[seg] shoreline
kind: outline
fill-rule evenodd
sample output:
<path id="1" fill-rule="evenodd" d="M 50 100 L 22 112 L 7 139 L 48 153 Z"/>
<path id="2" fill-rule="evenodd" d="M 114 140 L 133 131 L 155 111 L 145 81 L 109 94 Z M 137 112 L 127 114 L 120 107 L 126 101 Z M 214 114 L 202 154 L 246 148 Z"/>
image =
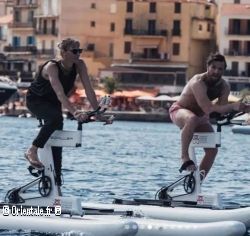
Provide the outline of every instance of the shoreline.
<path id="1" fill-rule="evenodd" d="M 126 121 L 136 121 L 155 122 L 171 122 L 170 118 L 168 113 L 158 112 L 150 112 L 130 111 L 108 111 L 104 114 L 107 115 L 113 115 L 115 116 L 115 120 Z M 30 117 L 32 116 L 26 107 L 18 107 L 14 110 L 11 109 L 7 111 L 7 112 L 0 108 L 0 113 L 2 116 L 21 117 Z"/>

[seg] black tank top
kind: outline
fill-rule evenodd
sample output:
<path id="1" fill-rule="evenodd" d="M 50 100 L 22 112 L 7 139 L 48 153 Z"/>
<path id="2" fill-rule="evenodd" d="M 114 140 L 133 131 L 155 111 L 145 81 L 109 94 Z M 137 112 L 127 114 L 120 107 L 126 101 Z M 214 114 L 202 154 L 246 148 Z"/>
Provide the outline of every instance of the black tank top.
<path id="1" fill-rule="evenodd" d="M 56 64 L 58 69 L 58 76 L 63 88 L 65 94 L 67 95 L 74 86 L 75 79 L 77 74 L 76 70 L 76 66 L 74 63 L 70 72 L 65 73 L 61 67 L 60 65 L 60 61 L 52 60 L 48 61 L 42 65 L 36 78 L 31 84 L 28 90 L 29 95 L 31 95 L 33 99 L 36 99 L 48 101 L 56 104 L 60 103 L 53 89 L 49 80 L 45 79 L 42 75 L 42 71 L 45 66 L 46 65 L 50 62 L 52 62 Z"/>

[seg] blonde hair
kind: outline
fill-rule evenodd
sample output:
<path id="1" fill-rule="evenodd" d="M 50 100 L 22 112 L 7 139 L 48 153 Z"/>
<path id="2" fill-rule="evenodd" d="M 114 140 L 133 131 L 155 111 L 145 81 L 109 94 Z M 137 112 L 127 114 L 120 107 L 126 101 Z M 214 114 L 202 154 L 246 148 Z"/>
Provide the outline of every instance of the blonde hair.
<path id="1" fill-rule="evenodd" d="M 80 42 L 77 40 L 70 38 L 65 38 L 67 39 L 63 39 L 59 44 L 58 42 L 58 47 L 60 50 L 67 51 L 71 46 L 75 46 L 79 47 L 80 46 Z"/>

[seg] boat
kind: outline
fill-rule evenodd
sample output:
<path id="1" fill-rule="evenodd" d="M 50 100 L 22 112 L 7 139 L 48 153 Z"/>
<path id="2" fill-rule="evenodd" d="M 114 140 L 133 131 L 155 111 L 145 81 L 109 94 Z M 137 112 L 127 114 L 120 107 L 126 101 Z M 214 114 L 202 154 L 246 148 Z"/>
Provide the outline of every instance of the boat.
<path id="1" fill-rule="evenodd" d="M 249 136 L 250 132 L 250 124 L 246 125 L 233 125 L 232 127 L 232 131 L 233 133 L 244 134 L 248 134 Z"/>
<path id="2" fill-rule="evenodd" d="M 0 106 L 4 104 L 17 90 L 17 87 L 14 82 L 9 79 L 9 77 L 5 76 L 0 76 Z"/>
<path id="3" fill-rule="evenodd" d="M 206 223 L 191 223 L 170 221 L 151 219 L 143 217 L 138 217 L 119 215 L 111 215 L 107 213 L 102 213 L 99 216 L 96 210 L 94 215 L 90 214 L 90 215 L 79 216 L 75 215 L 63 214 L 59 216 L 54 215 L 46 216 L 38 216 L 25 215 L 19 211 L 19 215 L 13 214 L 5 215 L 1 211 L 0 218 L 0 229 L 9 230 L 32 230 L 44 233 L 61 233 L 72 232 L 76 233 L 78 232 L 85 235 L 106 236 L 165 236 L 201 236 L 199 235 L 208 236 L 214 235 L 217 236 L 240 236 L 245 234 L 246 228 L 242 222 L 233 221 Z M 48 227 L 48 225 L 53 225 L 53 227 Z"/>

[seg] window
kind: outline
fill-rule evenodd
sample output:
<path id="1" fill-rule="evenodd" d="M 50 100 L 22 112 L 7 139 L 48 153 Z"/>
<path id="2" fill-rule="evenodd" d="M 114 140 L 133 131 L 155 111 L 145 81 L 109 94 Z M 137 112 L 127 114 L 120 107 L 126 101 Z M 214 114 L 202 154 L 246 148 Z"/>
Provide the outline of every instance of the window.
<path id="1" fill-rule="evenodd" d="M 175 2 L 174 13 L 181 13 L 181 3 L 179 2 Z"/>
<path id="2" fill-rule="evenodd" d="M 126 41 L 124 44 L 124 52 L 125 54 L 129 54 L 131 51 L 131 42 Z"/>
<path id="3" fill-rule="evenodd" d="M 33 22 L 34 16 L 34 11 L 29 11 L 28 16 L 28 22 Z"/>
<path id="4" fill-rule="evenodd" d="M 156 2 L 150 2 L 149 9 L 150 14 L 151 13 L 155 13 L 156 11 Z"/>
<path id="5" fill-rule="evenodd" d="M 148 34 L 151 35 L 155 35 L 156 31 L 156 21 L 154 20 L 149 20 L 148 23 Z"/>
<path id="6" fill-rule="evenodd" d="M 173 43 L 173 55 L 179 55 L 180 53 L 180 44 L 178 43 Z"/>
<path id="7" fill-rule="evenodd" d="M 211 24 L 209 23 L 207 23 L 207 32 L 210 32 L 211 30 Z"/>
<path id="8" fill-rule="evenodd" d="M 20 22 L 21 20 L 21 16 L 20 11 L 16 10 L 15 9 L 14 16 L 14 21 L 16 22 Z"/>
<path id="9" fill-rule="evenodd" d="M 20 41 L 21 43 L 20 37 L 14 36 L 12 39 L 13 48 L 14 47 L 19 47 L 20 45 Z"/>
<path id="10" fill-rule="evenodd" d="M 181 23 L 180 20 L 174 20 L 173 25 L 173 30 L 172 35 L 176 36 L 180 36 L 181 33 L 180 28 Z"/>
<path id="11" fill-rule="evenodd" d="M 96 25 L 95 21 L 91 21 L 90 24 L 91 27 L 95 27 Z"/>
<path id="12" fill-rule="evenodd" d="M 200 31 L 202 31 L 203 27 L 202 28 L 202 24 L 199 24 L 198 29 Z"/>
<path id="13" fill-rule="evenodd" d="M 133 30 L 133 23 L 132 19 L 126 19 L 125 22 L 125 33 L 128 34 L 132 34 Z"/>
<path id="14" fill-rule="evenodd" d="M 231 64 L 231 69 L 232 67 L 231 72 L 231 76 L 238 76 L 239 64 L 238 62 L 234 62 L 234 60 Z"/>
<path id="15" fill-rule="evenodd" d="M 95 44 L 91 43 L 87 45 L 87 51 L 94 51 L 95 49 Z"/>
<path id="16" fill-rule="evenodd" d="M 127 12 L 133 12 L 133 2 L 127 2 Z"/>
<path id="17" fill-rule="evenodd" d="M 91 3 L 91 9 L 96 9 L 96 4 L 95 3 Z"/>
<path id="18" fill-rule="evenodd" d="M 115 23 L 112 22 L 110 25 L 110 31 L 113 32 L 115 31 Z"/>
<path id="19" fill-rule="evenodd" d="M 113 57 L 114 46 L 113 43 L 110 43 L 109 46 L 109 57 Z"/>
<path id="20" fill-rule="evenodd" d="M 234 0 L 235 5 L 236 4 L 240 4 L 240 0 Z"/>
<path id="21" fill-rule="evenodd" d="M 56 21 L 54 18 L 52 21 L 52 26 L 51 33 L 54 35 L 56 35 Z"/>
<path id="22" fill-rule="evenodd" d="M 27 45 L 34 45 L 35 44 L 35 40 L 33 36 L 27 36 Z"/>
<path id="23" fill-rule="evenodd" d="M 46 34 L 47 34 L 47 20 L 44 20 L 43 25 L 43 33 Z"/>

